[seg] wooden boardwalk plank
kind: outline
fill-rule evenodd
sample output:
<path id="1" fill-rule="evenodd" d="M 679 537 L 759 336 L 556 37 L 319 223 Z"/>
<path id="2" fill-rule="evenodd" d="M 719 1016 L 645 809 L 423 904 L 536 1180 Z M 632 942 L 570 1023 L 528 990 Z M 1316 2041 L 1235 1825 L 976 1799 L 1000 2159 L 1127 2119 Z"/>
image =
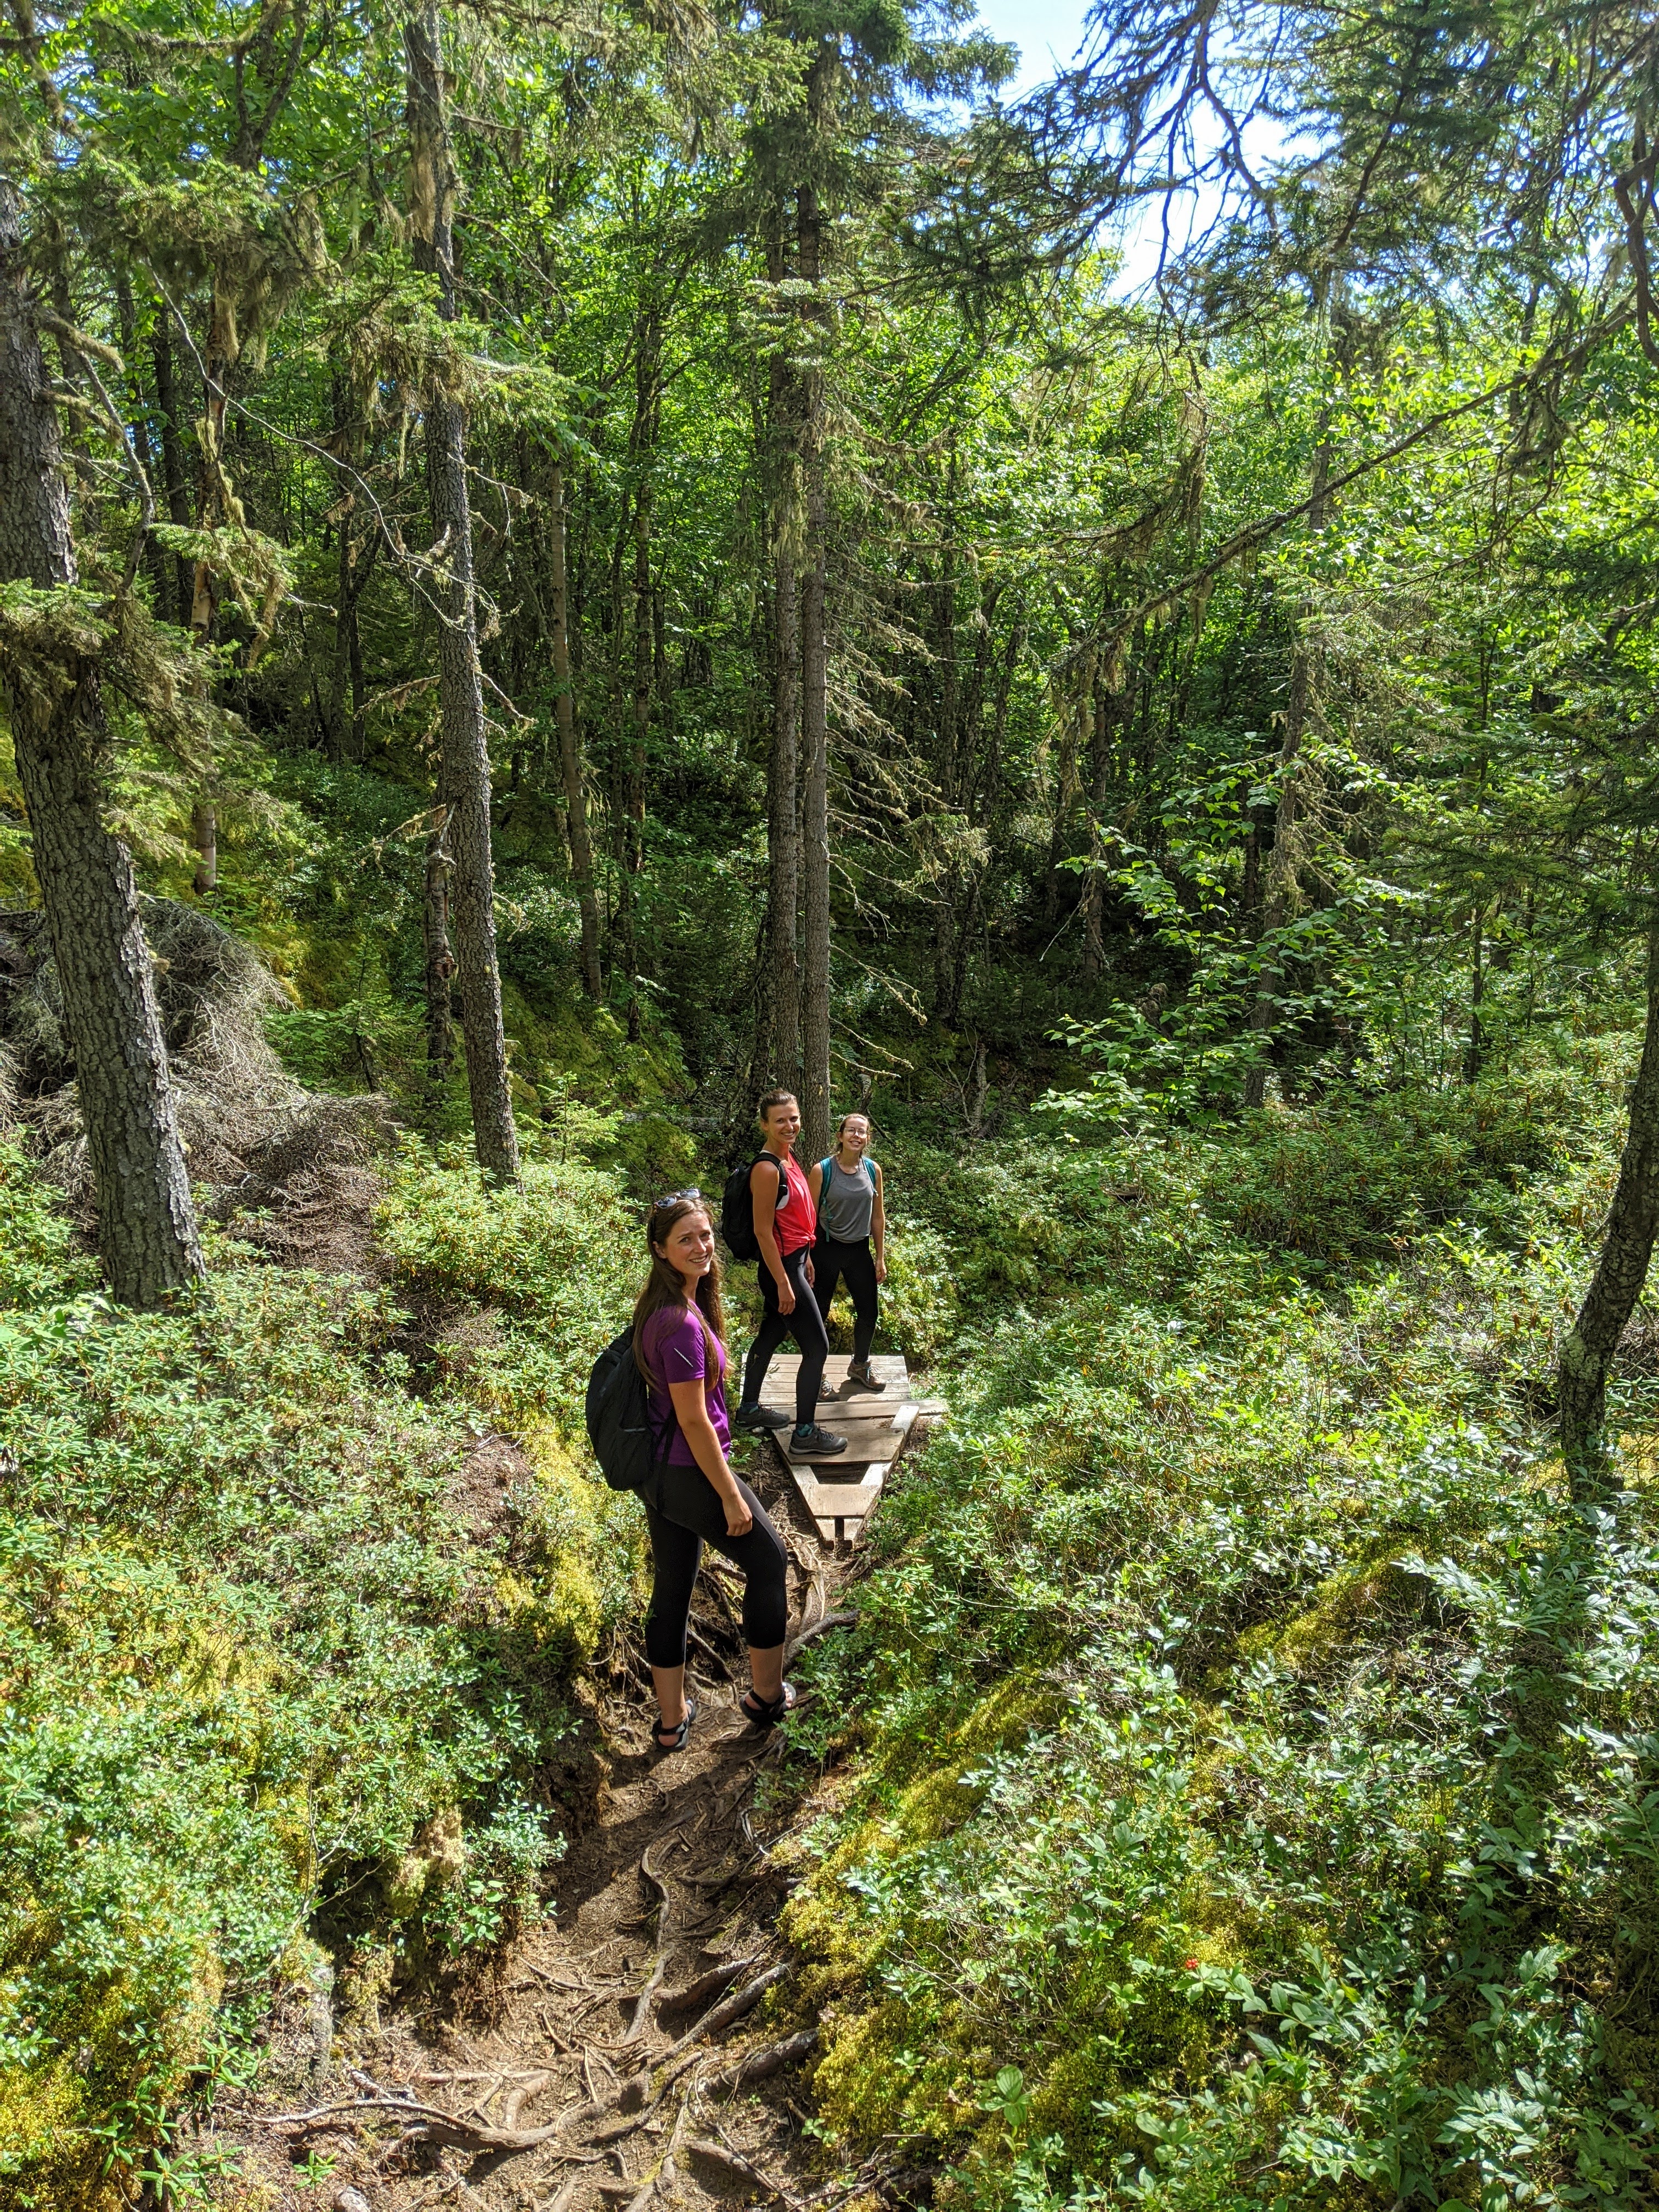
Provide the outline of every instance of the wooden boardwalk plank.
<path id="1" fill-rule="evenodd" d="M 826 1364 L 825 1379 L 836 1391 L 835 1398 L 821 1400 L 816 1411 L 820 1425 L 848 1438 L 847 1452 L 830 1457 L 795 1456 L 790 1431 L 771 1431 L 772 1438 L 824 1541 L 855 1539 L 878 1500 L 887 1473 L 902 1451 L 916 1419 L 941 1418 L 945 1409 L 938 1399 L 919 1400 L 911 1394 L 907 1365 L 901 1355 L 875 1355 L 871 1361 L 872 1373 L 885 1388 L 878 1393 L 863 1391 L 848 1383 L 848 1354 L 832 1354 Z M 775 1357 L 761 1392 L 761 1403 L 793 1415 L 799 1354 Z"/>

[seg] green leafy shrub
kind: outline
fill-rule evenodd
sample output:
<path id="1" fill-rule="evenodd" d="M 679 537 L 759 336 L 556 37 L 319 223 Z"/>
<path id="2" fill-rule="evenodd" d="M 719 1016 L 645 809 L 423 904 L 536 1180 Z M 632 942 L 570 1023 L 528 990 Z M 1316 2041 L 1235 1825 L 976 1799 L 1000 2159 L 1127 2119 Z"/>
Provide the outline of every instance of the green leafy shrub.
<path id="1" fill-rule="evenodd" d="M 537 1777 L 574 1720 L 566 1685 L 628 1593 L 631 1555 L 610 1530 L 610 1494 L 568 1455 L 554 1427 L 526 1428 L 523 1478 L 481 1519 L 471 1501 L 478 1400 L 568 1408 L 574 1350 L 414 1394 L 396 1293 L 246 1264 L 234 1245 L 215 1244 L 210 1291 L 188 1308 L 149 1316 L 114 1310 L 95 1293 L 45 1195 L 14 1149 L 1 1155 L 0 1431 L 7 1462 L 0 1555 L 0 2195 L 18 2205 L 97 2203 L 145 2170 L 170 2106 L 245 2041 L 284 1981 L 306 1970 L 307 1929 L 390 1942 L 410 1972 L 498 1937 L 510 1914 L 533 1908 L 537 1870 L 557 1848 Z M 411 1164 L 392 1202 L 401 1237 L 458 1301 L 507 1275 L 522 1310 L 607 1332 L 601 1291 L 561 1279 L 574 1252 L 609 1249 L 611 1185 L 589 1170 L 525 1201 L 489 1199 L 458 1170 L 420 1180 Z"/>
<path id="2" fill-rule="evenodd" d="M 921 1176 L 958 1257 L 965 1326 L 946 1353 L 952 1423 L 888 1485 L 856 1635 L 813 1657 L 830 1711 L 849 1711 L 861 1751 L 854 1788 L 811 1836 L 788 1917 L 828 2021 L 817 2087 L 825 2122 L 856 2143 L 896 2138 L 951 2169 L 940 2200 L 989 2206 L 1141 2205 L 1173 2212 L 1348 2205 L 1634 2207 L 1650 2201 L 1659 2152 L 1659 2007 L 1650 1994 L 1654 1791 L 1646 1768 L 1659 1711 L 1659 1528 L 1644 1485 L 1614 1528 L 1566 1509 L 1524 1382 L 1547 1367 L 1565 1285 L 1582 1279 L 1609 1162 L 1606 1107 L 1565 1079 L 1514 1111 L 1477 1096 L 1453 1102 L 1432 1128 L 1395 1103 L 1252 1122 L 1235 1137 L 988 1151 L 952 1177 Z M 1271 1251 L 1323 1213 L 1345 1273 L 1324 1298 Z M 1486 1175 L 1498 1237 L 1470 1224 L 1412 1234 Z M 1576 1114 L 1574 1163 L 1542 1181 Z"/>

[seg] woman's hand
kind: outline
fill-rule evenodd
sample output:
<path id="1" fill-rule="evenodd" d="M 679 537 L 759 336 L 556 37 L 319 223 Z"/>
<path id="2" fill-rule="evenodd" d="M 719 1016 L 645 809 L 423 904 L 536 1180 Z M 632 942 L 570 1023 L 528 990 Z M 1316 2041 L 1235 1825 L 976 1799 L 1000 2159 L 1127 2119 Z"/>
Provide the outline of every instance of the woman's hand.
<path id="1" fill-rule="evenodd" d="M 887 1264 L 884 1256 L 878 1256 L 875 1261 L 874 1270 L 877 1282 L 880 1285 L 884 1285 L 888 1279 Z"/>
<path id="2" fill-rule="evenodd" d="M 726 1516 L 727 1534 L 734 1538 L 748 1534 L 753 1527 L 753 1516 L 741 1493 L 733 1484 L 729 1490 L 722 1490 L 721 1498 Z"/>
<path id="3" fill-rule="evenodd" d="M 793 1284 L 786 1272 L 778 1281 L 777 1293 L 779 1313 L 786 1316 L 793 1313 L 796 1302 Z"/>

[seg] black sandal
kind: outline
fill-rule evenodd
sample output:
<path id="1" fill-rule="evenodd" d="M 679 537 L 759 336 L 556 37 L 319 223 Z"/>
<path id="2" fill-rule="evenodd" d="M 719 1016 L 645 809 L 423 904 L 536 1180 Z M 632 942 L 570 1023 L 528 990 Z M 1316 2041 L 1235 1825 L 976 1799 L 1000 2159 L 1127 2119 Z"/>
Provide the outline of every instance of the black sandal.
<path id="1" fill-rule="evenodd" d="M 654 1735 L 656 1747 L 660 1753 L 668 1754 L 682 1751 L 685 1747 L 691 1727 L 698 1711 L 697 1700 L 689 1695 L 686 1698 L 684 1717 L 678 1726 L 671 1729 L 659 1714 Z"/>
<path id="2" fill-rule="evenodd" d="M 742 1697 L 739 1708 L 751 1725 L 759 1732 L 765 1733 L 782 1721 L 799 1702 L 793 1686 L 786 1682 L 779 1697 L 775 1700 L 763 1699 L 752 1686 Z"/>

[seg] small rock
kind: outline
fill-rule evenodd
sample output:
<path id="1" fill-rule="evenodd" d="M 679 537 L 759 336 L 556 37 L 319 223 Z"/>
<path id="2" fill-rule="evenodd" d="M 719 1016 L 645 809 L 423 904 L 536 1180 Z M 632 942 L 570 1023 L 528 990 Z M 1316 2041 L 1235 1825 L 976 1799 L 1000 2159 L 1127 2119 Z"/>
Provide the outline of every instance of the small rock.
<path id="1" fill-rule="evenodd" d="M 331 2199 L 332 2212 L 372 2212 L 368 2198 L 356 2187 L 346 2185 L 338 2190 Z"/>

